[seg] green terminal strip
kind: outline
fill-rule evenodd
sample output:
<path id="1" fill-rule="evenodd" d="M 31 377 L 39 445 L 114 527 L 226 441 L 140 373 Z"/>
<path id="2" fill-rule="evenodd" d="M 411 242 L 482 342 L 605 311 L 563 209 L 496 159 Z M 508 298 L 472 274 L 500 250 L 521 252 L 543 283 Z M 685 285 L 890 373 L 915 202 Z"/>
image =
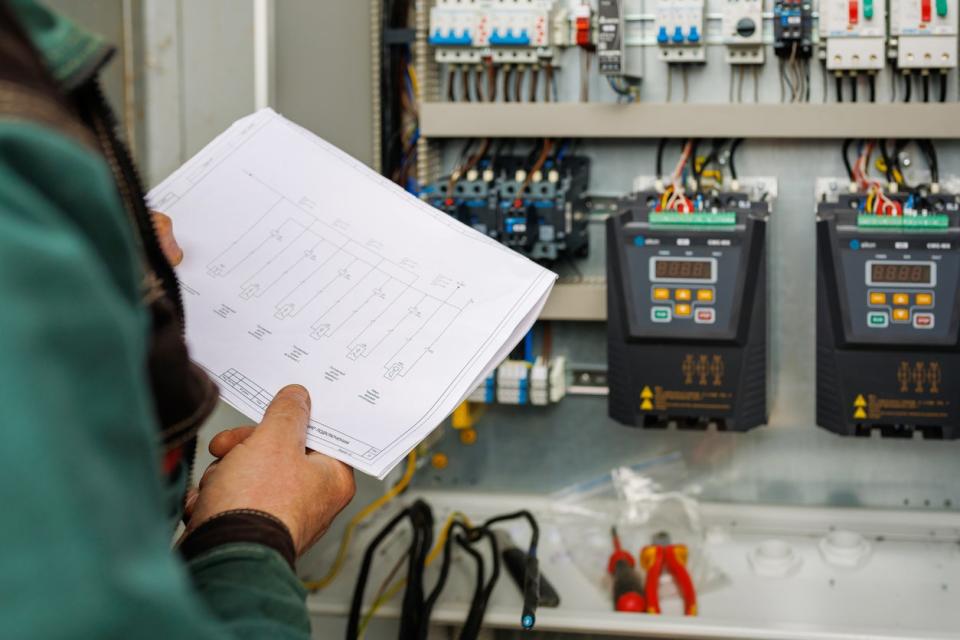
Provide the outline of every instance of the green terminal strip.
<path id="1" fill-rule="evenodd" d="M 857 223 L 859 227 L 907 229 L 944 229 L 949 227 L 949 216 L 944 214 L 938 214 L 914 216 L 883 216 L 871 214 L 859 214 Z"/>
<path id="2" fill-rule="evenodd" d="M 689 213 L 667 212 L 651 212 L 649 215 L 649 223 L 656 225 L 674 225 L 715 226 L 732 226 L 736 224 L 738 215 L 734 212 L 703 212 Z"/>

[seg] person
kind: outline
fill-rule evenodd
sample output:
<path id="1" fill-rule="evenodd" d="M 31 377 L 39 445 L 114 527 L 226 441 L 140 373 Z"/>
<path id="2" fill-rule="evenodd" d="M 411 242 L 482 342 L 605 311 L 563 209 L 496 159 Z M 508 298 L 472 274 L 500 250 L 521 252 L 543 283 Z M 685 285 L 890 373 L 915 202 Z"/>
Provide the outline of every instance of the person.
<path id="1" fill-rule="evenodd" d="M 354 495 L 353 473 L 346 465 L 304 448 L 311 401 L 305 388 L 293 385 L 278 392 L 259 426 L 224 430 L 209 443 L 215 461 L 187 499 L 197 429 L 216 405 L 216 385 L 190 360 L 183 338 L 184 319 L 178 286 L 170 261 L 181 257 L 167 217 L 150 216 L 134 166 L 119 139 L 96 76 L 112 54 L 103 41 L 31 0 L 0 0 L 0 426 L 0 496 L 6 512 L 0 521 L 0 625 L 6 638 L 300 638 L 310 636 L 304 590 L 293 569 L 295 558 L 317 540 Z M 187 531 L 172 551 L 173 527 L 182 515 Z"/>

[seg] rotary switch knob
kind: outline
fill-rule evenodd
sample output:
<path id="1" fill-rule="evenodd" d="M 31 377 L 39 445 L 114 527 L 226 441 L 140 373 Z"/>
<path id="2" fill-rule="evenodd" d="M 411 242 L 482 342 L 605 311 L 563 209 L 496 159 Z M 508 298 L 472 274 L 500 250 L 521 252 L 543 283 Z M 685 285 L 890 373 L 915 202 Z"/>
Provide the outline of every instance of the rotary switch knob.
<path id="1" fill-rule="evenodd" d="M 736 32 L 740 37 L 747 38 L 751 37 L 756 32 L 757 26 L 755 21 L 751 18 L 746 18 L 746 17 L 739 20 L 736 25 Z"/>

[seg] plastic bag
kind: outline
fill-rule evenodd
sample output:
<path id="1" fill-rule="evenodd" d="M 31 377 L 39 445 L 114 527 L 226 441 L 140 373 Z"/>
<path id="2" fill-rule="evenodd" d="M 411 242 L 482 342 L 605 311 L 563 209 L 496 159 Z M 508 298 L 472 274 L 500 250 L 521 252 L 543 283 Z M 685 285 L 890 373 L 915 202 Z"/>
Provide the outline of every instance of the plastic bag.
<path id="1" fill-rule="evenodd" d="M 725 582 L 723 574 L 711 564 L 704 543 L 705 535 L 698 504 L 699 486 L 690 480 L 682 454 L 670 453 L 629 466 L 614 469 L 608 474 L 574 485 L 554 494 L 552 501 L 552 514 L 568 557 L 588 581 L 604 594 L 611 594 L 612 585 L 607 570 L 608 560 L 613 550 L 611 531 L 615 526 L 623 548 L 632 555 L 640 572 L 639 561 L 640 549 L 651 543 L 655 534 L 668 533 L 672 544 L 685 544 L 688 549 L 687 568 L 698 594 L 722 587 Z M 679 604 L 668 602 L 680 598 L 669 574 L 664 574 L 660 590 L 661 601 L 666 602 L 665 613 L 680 612 Z"/>

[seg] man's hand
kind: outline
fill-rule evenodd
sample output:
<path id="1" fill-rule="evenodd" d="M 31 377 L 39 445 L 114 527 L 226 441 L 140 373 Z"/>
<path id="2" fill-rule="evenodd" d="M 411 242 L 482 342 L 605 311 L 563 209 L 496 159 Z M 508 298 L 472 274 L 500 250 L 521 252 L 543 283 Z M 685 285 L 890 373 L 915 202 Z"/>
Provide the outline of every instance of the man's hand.
<path id="1" fill-rule="evenodd" d="M 163 213 L 156 211 L 151 211 L 152 220 L 160 247 L 165 256 L 172 266 L 178 266 L 183 258 L 183 252 L 177 242 L 173 233 L 173 223 L 170 217 Z"/>
<path id="2" fill-rule="evenodd" d="M 208 468 L 199 484 L 199 493 L 187 497 L 188 532 L 213 516 L 236 509 L 251 509 L 265 512 L 281 520 L 290 530 L 298 556 L 321 537 L 336 516 L 351 500 L 355 491 L 353 470 L 342 463 L 319 453 L 305 450 L 306 428 L 310 413 L 310 398 L 307 390 L 298 385 L 290 385 L 276 394 L 258 427 L 240 427 L 219 433 L 210 443 L 209 450 L 218 460 Z"/>

